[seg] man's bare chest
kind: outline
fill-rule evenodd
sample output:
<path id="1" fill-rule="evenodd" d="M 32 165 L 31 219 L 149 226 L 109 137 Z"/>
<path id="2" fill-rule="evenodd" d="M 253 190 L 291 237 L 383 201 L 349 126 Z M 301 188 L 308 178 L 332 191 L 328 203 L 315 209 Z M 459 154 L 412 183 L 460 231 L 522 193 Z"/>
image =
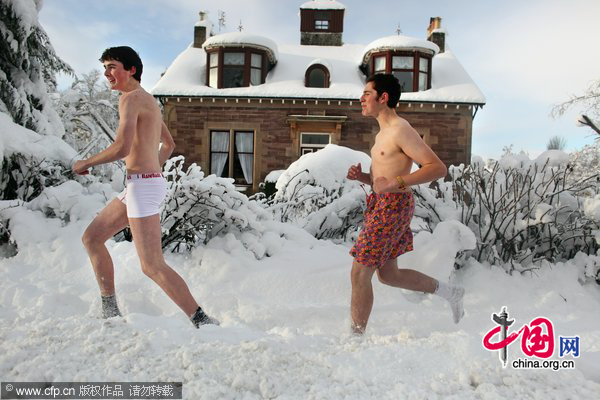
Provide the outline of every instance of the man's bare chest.
<path id="1" fill-rule="evenodd" d="M 371 149 L 371 157 L 374 162 L 393 162 L 405 156 L 400 147 L 394 142 L 393 138 L 383 137 L 377 137 L 375 143 Z"/>

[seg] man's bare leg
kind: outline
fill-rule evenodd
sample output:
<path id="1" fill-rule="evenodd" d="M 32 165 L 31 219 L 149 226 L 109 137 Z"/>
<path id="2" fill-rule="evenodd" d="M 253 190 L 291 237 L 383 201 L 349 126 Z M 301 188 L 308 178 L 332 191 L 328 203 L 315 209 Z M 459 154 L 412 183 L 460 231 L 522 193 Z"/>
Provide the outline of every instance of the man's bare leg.
<path id="1" fill-rule="evenodd" d="M 438 285 L 437 280 L 415 270 L 409 269 L 398 269 L 397 264 L 397 259 L 389 260 L 381 267 L 377 271 L 378 278 L 382 283 L 391 286 L 415 291 L 419 291 L 427 293 L 434 293 Z"/>
<path id="2" fill-rule="evenodd" d="M 454 323 L 458 323 L 464 314 L 463 303 L 464 289 L 460 287 L 447 285 L 417 271 L 410 269 L 398 269 L 397 264 L 397 258 L 386 262 L 381 268 L 377 270 L 378 277 L 381 282 L 390 286 L 416 291 L 435 294 L 446 299 L 449 303 L 452 311 Z"/>
<path id="3" fill-rule="evenodd" d="M 105 242 L 128 225 L 128 220 L 126 214 L 126 207 L 120 200 L 114 199 L 100 212 L 87 228 L 83 235 L 82 240 L 91 262 L 100 289 L 102 302 L 102 317 L 107 318 L 121 315 L 116 302 L 114 280 L 114 268 L 112 260 L 108 251 L 105 246 Z"/>
<path id="4" fill-rule="evenodd" d="M 130 218 L 129 223 L 132 233 L 134 243 L 141 263 L 142 271 L 162 288 L 165 293 L 179 306 L 188 317 L 192 317 L 199 307 L 197 303 L 194 299 L 187 285 L 180 275 L 167 265 L 164 259 L 162 251 L 161 241 L 160 218 L 159 213 L 151 216 L 140 218 Z"/>
<path id="5" fill-rule="evenodd" d="M 104 296 L 115 295 L 114 276 L 114 269 L 112 260 L 106 247 L 105 242 L 128 225 L 128 221 L 126 213 L 126 207 L 119 199 L 114 199 L 97 215 L 87 228 L 83 235 L 82 240 L 92 264 L 101 293 Z"/>
<path id="6" fill-rule="evenodd" d="M 373 304 L 373 300 L 372 277 L 375 271 L 375 268 L 365 266 L 355 261 L 352 266 L 351 275 L 352 292 L 351 303 L 351 309 L 352 329 L 354 333 L 361 334 L 365 331 L 372 308 Z"/>

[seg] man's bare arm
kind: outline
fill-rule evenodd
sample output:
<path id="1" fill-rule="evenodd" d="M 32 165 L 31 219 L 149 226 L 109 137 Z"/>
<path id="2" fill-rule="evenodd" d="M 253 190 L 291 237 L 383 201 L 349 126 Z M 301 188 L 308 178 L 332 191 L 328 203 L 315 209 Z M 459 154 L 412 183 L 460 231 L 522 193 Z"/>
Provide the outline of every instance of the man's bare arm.
<path id="1" fill-rule="evenodd" d="M 136 100 L 136 94 L 132 94 L 121 100 L 120 109 L 121 116 L 115 140 L 109 147 L 97 154 L 83 161 L 86 169 L 94 166 L 112 162 L 125 158 L 129 154 L 133 140 L 136 131 L 139 112 L 139 106 Z"/>
<path id="2" fill-rule="evenodd" d="M 175 147 L 175 143 L 169 131 L 164 122 L 162 122 L 161 131 L 161 146 L 159 152 L 159 165 L 163 165 L 170 157 Z"/>
<path id="3" fill-rule="evenodd" d="M 368 172 L 370 173 L 362 173 L 358 180 L 362 183 L 368 185 L 372 185 L 372 180 L 371 171 Z"/>
<path id="4" fill-rule="evenodd" d="M 412 127 L 408 126 L 402 129 L 398 134 L 396 138 L 396 143 L 408 157 L 421 166 L 419 169 L 407 175 L 401 177 L 407 187 L 433 181 L 446 176 L 447 170 L 445 165 Z"/>

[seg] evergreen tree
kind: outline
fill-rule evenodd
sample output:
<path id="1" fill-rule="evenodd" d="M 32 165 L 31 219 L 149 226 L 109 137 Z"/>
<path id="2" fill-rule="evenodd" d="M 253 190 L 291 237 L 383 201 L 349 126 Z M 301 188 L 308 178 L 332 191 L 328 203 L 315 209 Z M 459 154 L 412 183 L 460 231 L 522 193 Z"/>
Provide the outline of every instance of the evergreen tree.
<path id="1" fill-rule="evenodd" d="M 55 74 L 59 72 L 73 73 L 71 67 L 57 56 L 44 29 L 39 25 L 38 14 L 42 4 L 42 0 L 0 0 L 0 111 L 9 114 L 15 123 L 42 134 L 51 134 L 61 137 L 64 133 L 64 129 L 47 93 L 53 91 L 56 85 Z"/>

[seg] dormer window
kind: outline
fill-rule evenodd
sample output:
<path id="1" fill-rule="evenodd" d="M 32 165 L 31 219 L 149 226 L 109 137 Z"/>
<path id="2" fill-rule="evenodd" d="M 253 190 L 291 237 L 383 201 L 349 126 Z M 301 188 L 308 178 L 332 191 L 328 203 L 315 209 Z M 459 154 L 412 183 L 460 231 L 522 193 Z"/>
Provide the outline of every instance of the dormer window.
<path id="1" fill-rule="evenodd" d="M 305 87 L 322 88 L 328 88 L 330 84 L 330 77 L 329 70 L 324 66 L 320 64 L 312 64 L 307 70 L 305 76 Z"/>
<path id="2" fill-rule="evenodd" d="M 239 48 L 227 48 L 217 48 L 207 53 L 207 81 L 209 86 L 216 88 L 224 88 L 245 87 L 259 85 L 264 83 L 266 75 L 265 64 L 265 52 L 257 49 Z"/>
<path id="3" fill-rule="evenodd" d="M 371 74 L 380 73 L 385 73 L 392 74 L 398 78 L 400 84 L 403 92 L 412 92 L 428 90 L 431 86 L 431 60 L 433 56 L 415 51 L 387 51 L 372 54 L 371 62 L 369 64 L 368 69 Z"/>

